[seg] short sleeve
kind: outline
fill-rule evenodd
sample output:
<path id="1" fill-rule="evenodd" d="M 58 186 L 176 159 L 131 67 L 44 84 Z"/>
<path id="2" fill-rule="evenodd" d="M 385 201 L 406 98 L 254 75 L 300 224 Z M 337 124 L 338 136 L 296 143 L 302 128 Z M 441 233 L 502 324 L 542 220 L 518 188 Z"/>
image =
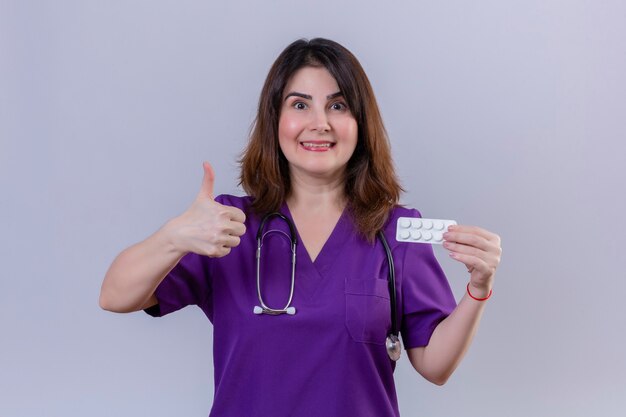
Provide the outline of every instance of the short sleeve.
<path id="1" fill-rule="evenodd" d="M 402 265 L 402 316 L 401 333 L 405 349 L 424 346 L 428 345 L 431 336 L 436 326 L 452 312 L 457 305 L 447 279 L 434 254 L 431 244 L 405 244 L 405 252 Z M 415 211 L 418 215 L 412 217 L 422 217 Z"/>
<path id="2" fill-rule="evenodd" d="M 193 253 L 188 253 L 179 262 L 167 275 L 159 285 L 155 291 L 155 295 L 158 301 L 157 305 L 148 308 L 144 310 L 147 314 L 156 317 L 160 317 L 176 311 L 188 305 L 201 305 L 211 296 L 211 288 L 208 271 L 208 262 L 209 258 Z"/>

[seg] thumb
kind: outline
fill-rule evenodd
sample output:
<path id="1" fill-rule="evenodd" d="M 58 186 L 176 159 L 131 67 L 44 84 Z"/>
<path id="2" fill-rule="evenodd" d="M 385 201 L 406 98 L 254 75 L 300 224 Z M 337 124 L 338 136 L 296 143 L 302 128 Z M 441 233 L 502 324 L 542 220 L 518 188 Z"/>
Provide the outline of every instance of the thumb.
<path id="1" fill-rule="evenodd" d="M 213 200 L 214 196 L 214 183 L 215 175 L 213 169 L 208 161 L 204 161 L 203 164 L 204 174 L 200 191 L 198 197 L 206 198 L 207 197 Z"/>

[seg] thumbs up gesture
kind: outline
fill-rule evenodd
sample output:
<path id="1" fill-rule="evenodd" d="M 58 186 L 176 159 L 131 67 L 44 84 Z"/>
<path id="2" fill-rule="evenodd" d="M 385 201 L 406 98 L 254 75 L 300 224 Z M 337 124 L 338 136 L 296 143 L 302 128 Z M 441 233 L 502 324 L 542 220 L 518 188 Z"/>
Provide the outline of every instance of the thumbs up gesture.
<path id="1" fill-rule="evenodd" d="M 176 250 L 185 253 L 191 252 L 211 257 L 223 257 L 230 253 L 231 249 L 239 245 L 241 236 L 245 233 L 245 213 L 238 208 L 223 205 L 215 201 L 213 193 L 215 174 L 209 162 L 203 162 L 204 175 L 200 191 L 191 206 L 181 215 L 171 220 L 169 226 L 171 240 Z"/>

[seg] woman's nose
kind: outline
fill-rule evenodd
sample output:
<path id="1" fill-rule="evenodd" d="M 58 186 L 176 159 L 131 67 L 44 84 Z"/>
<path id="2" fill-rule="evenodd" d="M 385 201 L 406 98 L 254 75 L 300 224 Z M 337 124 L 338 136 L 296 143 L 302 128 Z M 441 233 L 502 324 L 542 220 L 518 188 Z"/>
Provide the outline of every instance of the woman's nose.
<path id="1" fill-rule="evenodd" d="M 330 126 L 327 115 L 325 109 L 319 109 L 311 112 L 312 116 L 311 117 L 310 126 L 311 130 L 316 131 L 322 133 L 326 132 L 330 130 Z"/>

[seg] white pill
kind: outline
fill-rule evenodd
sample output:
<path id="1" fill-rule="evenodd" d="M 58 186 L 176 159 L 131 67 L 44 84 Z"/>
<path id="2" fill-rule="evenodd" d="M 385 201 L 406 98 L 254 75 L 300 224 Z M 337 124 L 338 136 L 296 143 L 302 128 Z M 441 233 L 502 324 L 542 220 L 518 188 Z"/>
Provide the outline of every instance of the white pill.
<path id="1" fill-rule="evenodd" d="M 425 229 L 428 230 L 432 229 L 433 225 L 433 222 L 430 220 L 424 220 L 423 223 Z"/>
<path id="2" fill-rule="evenodd" d="M 434 221 L 434 228 L 437 230 L 443 230 L 444 226 L 443 222 L 439 221 Z"/>
<path id="3" fill-rule="evenodd" d="M 400 226 L 403 228 L 410 228 L 412 223 L 410 218 L 404 218 L 400 220 Z"/>
<path id="4" fill-rule="evenodd" d="M 418 229 L 422 227 L 422 223 L 420 219 L 413 219 L 413 227 Z"/>
<path id="5" fill-rule="evenodd" d="M 406 230 L 402 230 L 401 232 L 400 230 L 400 237 L 403 239 L 408 239 L 410 236 L 410 231 Z"/>
<path id="6" fill-rule="evenodd" d="M 433 235 L 434 240 L 438 242 L 441 242 L 443 240 L 443 236 L 442 233 L 438 232 L 435 232 Z"/>
<path id="7" fill-rule="evenodd" d="M 412 230 L 414 231 L 411 231 L 411 239 L 415 240 L 419 240 L 422 236 L 420 232 L 416 230 Z"/>
<path id="8" fill-rule="evenodd" d="M 432 233 L 427 231 L 424 231 L 422 235 L 424 240 L 429 241 L 433 238 Z"/>

